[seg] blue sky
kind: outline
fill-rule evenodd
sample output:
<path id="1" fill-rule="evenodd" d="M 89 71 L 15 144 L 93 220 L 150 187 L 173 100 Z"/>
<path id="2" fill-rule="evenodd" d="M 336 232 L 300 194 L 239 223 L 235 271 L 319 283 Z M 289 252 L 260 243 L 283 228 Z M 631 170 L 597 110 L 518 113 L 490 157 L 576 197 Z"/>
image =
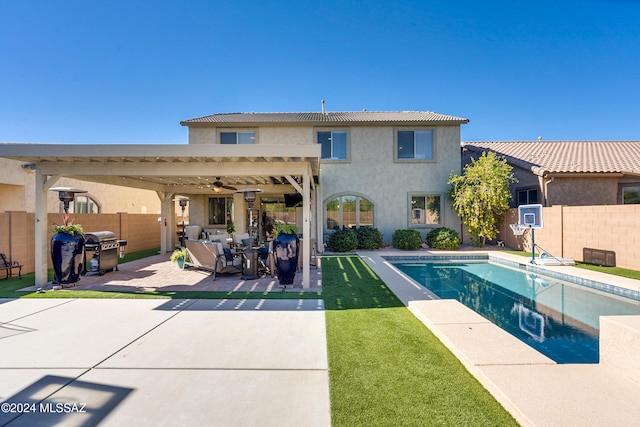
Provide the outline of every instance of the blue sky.
<path id="1" fill-rule="evenodd" d="M 640 139 L 640 2 L 619 0 L 547 1 L 291 1 L 240 1 L 0 0 L 0 142 L 186 144 L 187 129 L 179 125 L 180 120 L 225 112 L 278 112 L 319 111 L 324 98 L 327 111 L 376 111 L 425 110 L 469 118 L 470 123 L 461 127 L 463 141 L 485 140 L 584 139 Z"/>

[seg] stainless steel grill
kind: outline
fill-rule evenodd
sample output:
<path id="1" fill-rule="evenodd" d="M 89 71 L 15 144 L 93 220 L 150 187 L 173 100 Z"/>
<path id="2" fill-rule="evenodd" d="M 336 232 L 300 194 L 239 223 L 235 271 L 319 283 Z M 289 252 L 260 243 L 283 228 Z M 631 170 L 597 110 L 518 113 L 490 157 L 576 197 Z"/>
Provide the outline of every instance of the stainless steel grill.
<path id="1" fill-rule="evenodd" d="M 100 231 L 85 234 L 85 261 L 83 273 L 94 272 L 103 275 L 106 271 L 118 270 L 118 257 L 124 255 L 124 248 L 127 244 L 127 240 L 118 240 L 114 232 L 108 231 Z M 89 268 L 87 270 L 87 263 Z"/>

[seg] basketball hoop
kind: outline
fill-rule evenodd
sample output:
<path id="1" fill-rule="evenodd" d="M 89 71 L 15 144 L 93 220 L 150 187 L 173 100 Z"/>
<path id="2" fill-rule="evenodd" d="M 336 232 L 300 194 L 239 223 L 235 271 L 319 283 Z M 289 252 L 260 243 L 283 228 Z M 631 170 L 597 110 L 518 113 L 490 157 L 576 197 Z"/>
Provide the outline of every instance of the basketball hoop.
<path id="1" fill-rule="evenodd" d="M 523 226 L 519 224 L 509 224 L 515 236 L 522 236 L 527 228 L 528 227 Z"/>

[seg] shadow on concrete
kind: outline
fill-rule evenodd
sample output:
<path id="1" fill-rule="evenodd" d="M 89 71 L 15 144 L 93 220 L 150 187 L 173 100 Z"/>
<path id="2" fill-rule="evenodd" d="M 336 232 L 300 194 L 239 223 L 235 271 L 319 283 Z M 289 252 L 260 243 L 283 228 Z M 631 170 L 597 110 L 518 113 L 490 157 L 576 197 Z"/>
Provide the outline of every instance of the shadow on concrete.
<path id="1" fill-rule="evenodd" d="M 99 425 L 134 389 L 87 382 L 68 377 L 47 375 L 16 394 L 5 399 L 0 414 L 0 426 L 10 426 L 61 425 L 79 427 L 90 427 Z"/>
<path id="2" fill-rule="evenodd" d="M 169 301 L 155 308 L 156 310 L 177 311 L 316 311 L 324 309 L 324 302 L 322 298 L 312 299 L 231 299 L 226 299 L 200 299 L 194 300 L 186 299 L 180 300 L 178 299 Z"/>

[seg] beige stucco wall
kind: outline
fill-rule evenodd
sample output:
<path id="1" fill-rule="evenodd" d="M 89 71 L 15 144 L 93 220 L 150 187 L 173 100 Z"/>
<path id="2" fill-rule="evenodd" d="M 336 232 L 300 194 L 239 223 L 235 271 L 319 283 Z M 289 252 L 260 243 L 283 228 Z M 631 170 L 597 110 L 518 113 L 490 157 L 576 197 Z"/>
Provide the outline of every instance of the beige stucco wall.
<path id="1" fill-rule="evenodd" d="M 160 213 L 160 202 L 157 194 L 153 191 L 137 189 L 85 181 L 62 177 L 53 185 L 72 187 L 87 190 L 87 194 L 99 203 L 102 213 L 115 213 L 119 212 L 138 213 Z M 4 158 L 0 158 L 0 212 L 9 211 L 20 211 L 35 212 L 35 172 L 21 167 L 22 162 Z M 48 192 L 48 212 L 55 213 L 60 212 L 60 204 L 56 192 Z"/>
<path id="2" fill-rule="evenodd" d="M 255 131 L 257 135 L 257 144 L 283 145 L 311 144 L 315 143 L 314 132 L 314 128 L 309 126 L 287 127 L 252 127 L 224 128 L 219 130 L 226 131 Z M 189 130 L 189 144 L 218 144 L 218 128 L 214 127 L 191 127 Z"/>
<path id="3" fill-rule="evenodd" d="M 374 225 L 383 233 L 385 241 L 390 242 L 392 233 L 396 230 L 409 227 L 408 209 L 410 193 L 425 193 L 442 195 L 443 205 L 442 225 L 460 231 L 460 222 L 446 198 L 448 187 L 447 181 L 451 172 L 460 173 L 460 127 L 450 126 L 434 127 L 435 154 L 437 162 L 394 162 L 394 126 L 341 126 L 325 129 L 347 129 L 349 136 L 349 162 L 322 162 L 320 177 L 322 199 L 321 204 L 339 195 L 350 194 L 365 197 L 374 204 Z M 258 144 L 316 144 L 316 131 L 325 128 L 310 126 L 276 127 L 269 126 L 249 129 L 257 131 Z M 189 131 L 189 144 L 217 143 L 217 129 L 213 127 L 191 127 Z M 194 196 L 194 206 L 190 213 L 191 223 L 198 224 L 204 223 L 207 214 L 205 197 Z M 242 230 L 242 200 L 237 200 L 236 227 Z M 423 238 L 430 228 L 419 229 Z M 249 128 L 225 128 L 225 130 L 236 131 Z M 324 218 L 312 220 L 324 222 Z"/>
<path id="4" fill-rule="evenodd" d="M 362 196 L 370 200 L 374 205 L 374 225 L 383 233 L 385 241 L 390 242 L 394 230 L 409 228 L 408 206 L 410 193 L 427 193 L 440 194 L 445 202 L 442 225 L 460 231 L 460 223 L 446 198 L 446 193 L 449 187 L 447 181 L 451 171 L 460 173 L 460 135 L 458 126 L 438 127 L 435 133 L 435 142 L 437 162 L 412 163 L 404 162 L 394 162 L 394 128 L 390 126 L 383 127 L 350 127 L 350 163 L 339 163 L 323 162 L 321 166 L 321 183 L 324 203 L 341 194 L 353 194 Z M 430 229 L 419 229 L 423 238 Z"/>
<path id="5" fill-rule="evenodd" d="M 215 128 L 205 127 L 190 127 L 189 129 L 188 140 L 189 144 L 212 144 L 216 143 L 216 135 Z"/>
<path id="6" fill-rule="evenodd" d="M 312 144 L 316 142 L 314 136 L 313 128 L 309 127 L 293 127 L 289 128 L 277 127 L 266 127 L 259 129 L 258 142 L 260 144 L 288 145 L 307 144 Z"/>
<path id="7" fill-rule="evenodd" d="M 554 205 L 558 204 L 575 206 L 580 205 L 584 206 L 589 205 L 614 205 L 618 203 L 618 187 L 619 177 L 572 178 L 556 177 L 552 182 L 547 185 L 549 205 Z"/>

